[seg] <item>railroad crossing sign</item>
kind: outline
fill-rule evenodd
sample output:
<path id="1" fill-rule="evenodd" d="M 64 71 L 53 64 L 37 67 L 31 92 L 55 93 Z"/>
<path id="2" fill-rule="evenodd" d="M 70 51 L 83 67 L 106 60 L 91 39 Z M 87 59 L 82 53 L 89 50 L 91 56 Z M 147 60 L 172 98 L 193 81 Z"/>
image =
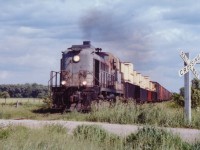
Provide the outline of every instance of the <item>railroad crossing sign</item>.
<path id="1" fill-rule="evenodd" d="M 191 86 L 190 77 L 190 73 L 189 71 L 191 70 L 196 78 L 199 79 L 199 75 L 198 71 L 194 68 L 195 64 L 199 63 L 200 61 L 200 54 L 198 54 L 195 58 L 190 61 L 189 58 L 189 53 L 185 53 L 181 51 L 180 55 L 184 62 L 184 67 L 180 70 L 179 71 L 179 76 L 183 76 L 184 74 L 184 103 L 185 120 L 186 121 L 189 123 L 191 123 L 192 116 L 191 115 Z"/>
<path id="2" fill-rule="evenodd" d="M 197 79 L 199 79 L 199 75 L 198 71 L 194 68 L 194 65 L 199 62 L 200 62 L 200 54 L 199 54 L 191 61 L 189 60 L 185 53 L 181 51 L 180 55 L 184 62 L 185 62 L 186 66 L 180 70 L 179 71 L 179 76 L 182 76 L 191 70 L 194 75 Z"/>

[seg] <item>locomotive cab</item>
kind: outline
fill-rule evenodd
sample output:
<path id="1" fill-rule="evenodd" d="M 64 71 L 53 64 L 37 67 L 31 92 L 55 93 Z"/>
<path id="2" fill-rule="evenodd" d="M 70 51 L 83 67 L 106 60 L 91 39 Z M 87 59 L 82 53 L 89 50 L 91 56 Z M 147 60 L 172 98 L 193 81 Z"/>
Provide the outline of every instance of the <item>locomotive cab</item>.
<path id="1" fill-rule="evenodd" d="M 93 48 L 89 45 L 91 44 L 87 44 L 82 45 L 75 45 L 68 49 L 67 51 L 63 52 L 61 62 L 60 86 L 71 87 L 80 87 L 85 86 L 90 87 L 94 86 L 93 77 L 93 53 L 94 55 Z"/>

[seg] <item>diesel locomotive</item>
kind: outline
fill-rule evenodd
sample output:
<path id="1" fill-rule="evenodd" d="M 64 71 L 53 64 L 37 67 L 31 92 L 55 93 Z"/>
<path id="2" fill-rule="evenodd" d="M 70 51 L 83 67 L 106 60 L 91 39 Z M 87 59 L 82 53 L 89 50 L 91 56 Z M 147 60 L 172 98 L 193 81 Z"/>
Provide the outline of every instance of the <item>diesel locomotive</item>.
<path id="1" fill-rule="evenodd" d="M 105 52 L 100 48 L 96 48 L 91 45 L 90 41 L 83 41 L 83 44 L 79 45 L 73 45 L 62 53 L 62 57 L 60 63 L 60 71 L 51 71 L 50 76 L 49 85 L 50 89 L 50 93 L 52 97 L 53 103 L 53 108 L 67 110 L 72 106 L 79 111 L 85 111 L 90 110 L 91 102 L 97 100 L 102 99 L 115 100 L 116 96 L 121 96 L 127 98 L 132 98 L 139 102 L 152 102 L 168 100 L 172 94 L 158 83 L 150 81 L 150 79 L 133 70 L 133 64 L 125 62 L 121 62 L 118 58 L 112 55 L 111 53 Z"/>

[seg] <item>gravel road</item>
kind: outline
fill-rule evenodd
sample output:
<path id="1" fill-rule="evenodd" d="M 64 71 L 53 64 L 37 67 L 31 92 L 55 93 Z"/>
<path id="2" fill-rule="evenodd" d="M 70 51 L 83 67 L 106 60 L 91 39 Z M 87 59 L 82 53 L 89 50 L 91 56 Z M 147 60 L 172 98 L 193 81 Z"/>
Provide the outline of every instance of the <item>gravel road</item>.
<path id="1" fill-rule="evenodd" d="M 138 129 L 143 127 L 144 126 L 130 125 L 112 124 L 107 123 L 91 122 L 87 122 L 69 121 L 59 121 L 61 120 L 47 121 L 29 120 L 0 120 L 0 127 L 5 127 L 9 125 L 21 125 L 26 126 L 32 128 L 37 128 L 41 127 L 45 125 L 56 124 L 62 125 L 68 129 L 70 134 L 78 125 L 84 125 L 82 124 L 89 125 L 98 125 L 100 126 L 109 132 L 122 136 L 125 136 L 130 134 L 131 133 L 135 133 L 139 130 Z M 200 130 L 195 129 L 181 128 L 161 128 L 178 135 L 182 138 L 182 140 L 192 143 L 196 141 L 200 141 Z"/>

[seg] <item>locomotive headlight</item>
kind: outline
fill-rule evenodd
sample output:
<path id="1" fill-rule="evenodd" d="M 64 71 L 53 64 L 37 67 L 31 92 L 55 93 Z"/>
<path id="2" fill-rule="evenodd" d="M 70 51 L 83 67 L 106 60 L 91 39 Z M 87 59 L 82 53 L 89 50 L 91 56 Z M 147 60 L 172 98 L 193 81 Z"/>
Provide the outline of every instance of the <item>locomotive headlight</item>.
<path id="1" fill-rule="evenodd" d="M 82 83 L 84 86 L 87 85 L 87 81 L 83 81 Z"/>
<path id="2" fill-rule="evenodd" d="M 79 62 L 80 60 L 80 56 L 79 55 L 75 55 L 73 58 L 74 63 L 75 62 Z"/>
<path id="3" fill-rule="evenodd" d="M 64 81 L 61 81 L 62 86 L 63 85 L 66 85 L 67 82 L 63 80 Z"/>

